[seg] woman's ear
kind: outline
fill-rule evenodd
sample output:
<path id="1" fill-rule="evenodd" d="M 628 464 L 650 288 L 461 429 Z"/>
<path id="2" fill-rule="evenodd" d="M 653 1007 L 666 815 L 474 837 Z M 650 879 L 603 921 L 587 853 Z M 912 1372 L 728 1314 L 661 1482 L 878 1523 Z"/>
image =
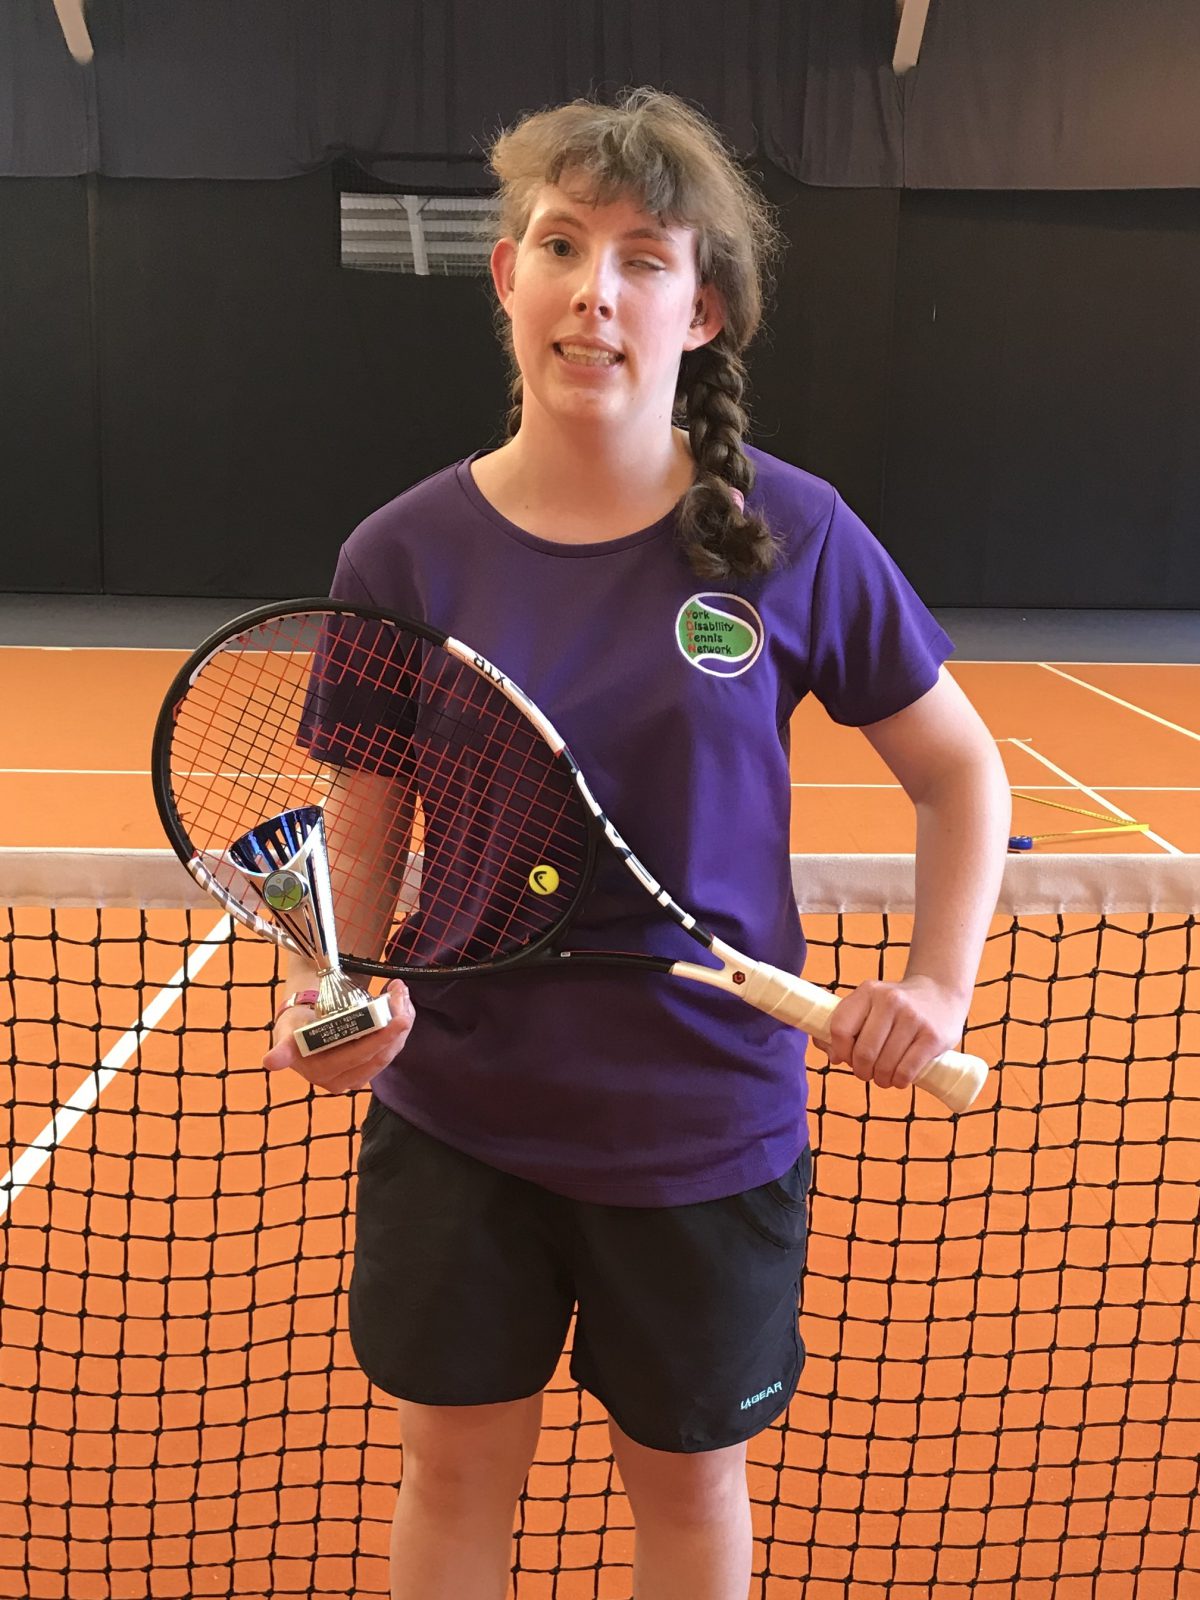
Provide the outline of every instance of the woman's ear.
<path id="1" fill-rule="evenodd" d="M 683 347 L 685 351 L 698 348 L 708 343 L 719 334 L 725 324 L 725 313 L 723 299 L 713 284 L 705 284 L 700 287 L 693 308 L 693 315 Z"/>
<path id="2" fill-rule="evenodd" d="M 507 314 L 511 315 L 511 303 L 518 244 L 513 239 L 505 237 L 498 241 L 491 252 L 490 265 L 493 281 L 499 301 Z"/>

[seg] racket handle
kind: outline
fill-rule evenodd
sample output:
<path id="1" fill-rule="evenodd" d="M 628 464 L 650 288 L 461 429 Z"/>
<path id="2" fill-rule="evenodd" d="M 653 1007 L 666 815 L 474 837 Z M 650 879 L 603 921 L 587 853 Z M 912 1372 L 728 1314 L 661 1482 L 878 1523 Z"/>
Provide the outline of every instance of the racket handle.
<path id="1" fill-rule="evenodd" d="M 982 1089 L 988 1073 L 987 1063 L 978 1057 L 953 1050 L 947 1050 L 932 1060 L 922 1071 L 914 1081 L 917 1085 L 931 1093 L 954 1113 L 967 1110 L 973 1103 Z"/>
<path id="2" fill-rule="evenodd" d="M 768 965 L 747 963 L 738 973 L 745 979 L 733 992 L 758 1009 L 805 1031 L 823 1043 L 829 1042 L 829 1022 L 840 1000 L 837 996 L 803 979 Z M 953 1113 L 965 1111 L 976 1099 L 986 1079 L 988 1068 L 982 1059 L 949 1049 L 930 1061 L 914 1081 L 915 1085 L 932 1094 Z"/>

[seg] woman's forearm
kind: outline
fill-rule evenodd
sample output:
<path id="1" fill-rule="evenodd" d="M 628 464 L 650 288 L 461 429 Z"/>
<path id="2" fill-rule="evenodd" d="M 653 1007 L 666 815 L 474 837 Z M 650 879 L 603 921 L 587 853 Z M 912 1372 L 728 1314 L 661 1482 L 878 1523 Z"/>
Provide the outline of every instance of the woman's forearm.
<path id="1" fill-rule="evenodd" d="M 906 976 L 923 975 L 968 1002 L 974 985 L 984 942 L 995 906 L 1005 865 L 1012 799 L 1003 766 L 994 746 L 980 747 L 975 759 L 964 762 L 916 802 L 917 826 L 915 920 Z"/>

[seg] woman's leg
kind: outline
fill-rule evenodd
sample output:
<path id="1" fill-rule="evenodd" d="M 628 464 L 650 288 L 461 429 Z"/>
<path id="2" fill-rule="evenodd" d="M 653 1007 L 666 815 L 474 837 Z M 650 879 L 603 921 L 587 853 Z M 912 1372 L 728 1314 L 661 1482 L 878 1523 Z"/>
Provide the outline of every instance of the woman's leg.
<path id="1" fill-rule="evenodd" d="M 508 1591 L 516 1503 L 529 1470 L 540 1429 L 542 1398 L 540 1393 L 525 1399 L 501 1404 L 447 1407 L 398 1402 L 404 1470 L 391 1534 L 390 1600 L 503 1600 Z"/>
<path id="2" fill-rule="evenodd" d="M 634 1515 L 636 1533 L 633 1593 L 637 1600 L 747 1600 L 751 1580 L 752 1530 L 745 1466 L 746 1444 L 691 1454 L 665 1452 L 638 1445 L 610 1420 L 613 1450 Z"/>

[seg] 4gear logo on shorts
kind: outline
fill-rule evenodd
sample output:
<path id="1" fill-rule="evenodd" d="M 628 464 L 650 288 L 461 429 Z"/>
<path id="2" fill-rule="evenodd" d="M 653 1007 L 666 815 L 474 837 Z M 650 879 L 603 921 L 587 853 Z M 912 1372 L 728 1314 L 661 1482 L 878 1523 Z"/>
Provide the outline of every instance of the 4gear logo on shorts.
<path id="1" fill-rule="evenodd" d="M 765 629 L 760 615 L 750 603 L 736 594 L 703 592 L 691 596 L 681 607 L 676 620 L 676 642 L 685 659 L 698 670 L 717 677 L 735 677 L 747 671 L 759 657 L 764 641 Z"/>

